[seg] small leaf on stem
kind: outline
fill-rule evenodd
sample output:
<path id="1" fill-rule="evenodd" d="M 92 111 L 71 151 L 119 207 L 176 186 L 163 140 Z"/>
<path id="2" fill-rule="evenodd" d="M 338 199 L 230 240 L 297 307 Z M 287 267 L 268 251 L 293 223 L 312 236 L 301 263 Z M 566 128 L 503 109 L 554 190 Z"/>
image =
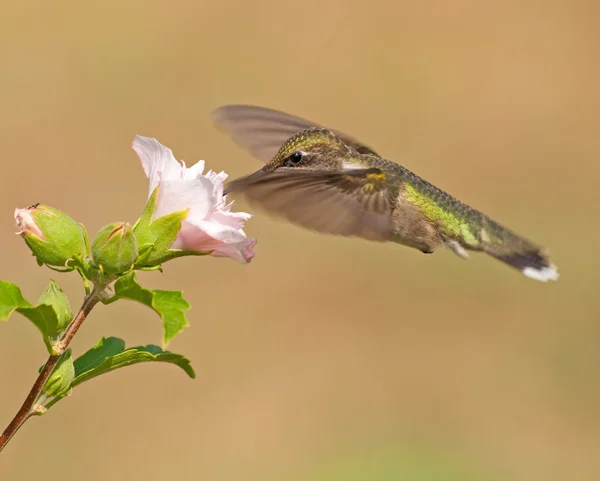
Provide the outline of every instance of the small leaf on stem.
<path id="1" fill-rule="evenodd" d="M 6 320 L 10 315 L 15 310 L 27 318 L 39 329 L 42 334 L 44 342 L 50 354 L 54 353 L 52 345 L 59 337 L 62 332 L 67 328 L 73 317 L 68 300 L 58 285 L 52 280 L 40 298 L 38 303 L 35 307 L 23 297 L 18 286 L 6 281 L 0 281 L 0 320 Z"/>
<path id="2" fill-rule="evenodd" d="M 19 287 L 15 284 L 7 281 L 0 281 L 0 321 L 4 321 L 8 319 L 14 310 L 20 307 L 31 307 L 31 304 L 23 297 Z"/>
<path id="3" fill-rule="evenodd" d="M 163 341 L 165 345 L 169 342 L 185 327 L 189 325 L 184 312 L 190 309 L 190 305 L 183 297 L 181 291 L 152 290 L 144 288 L 137 283 L 135 271 L 118 279 L 114 285 L 114 296 L 107 300 L 103 301 L 106 304 L 111 303 L 119 299 L 127 299 L 139 302 L 151 308 L 160 316 L 163 321 L 164 329 Z"/>

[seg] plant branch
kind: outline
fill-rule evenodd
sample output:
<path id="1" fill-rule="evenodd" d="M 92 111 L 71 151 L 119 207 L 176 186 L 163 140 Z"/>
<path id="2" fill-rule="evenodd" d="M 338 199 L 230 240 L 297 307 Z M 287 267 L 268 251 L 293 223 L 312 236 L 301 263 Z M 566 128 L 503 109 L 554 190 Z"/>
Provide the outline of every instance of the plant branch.
<path id="1" fill-rule="evenodd" d="M 100 285 L 95 285 L 93 290 L 85 299 L 81 308 L 61 337 L 60 341 L 54 346 L 55 353 L 50 356 L 45 364 L 21 407 L 15 416 L 0 437 L 0 452 L 5 447 L 14 435 L 28 419 L 32 416 L 40 413 L 39 408 L 36 403 L 41 393 L 53 370 L 87 316 L 92 309 L 101 299 L 105 288 L 104 284 Z"/>

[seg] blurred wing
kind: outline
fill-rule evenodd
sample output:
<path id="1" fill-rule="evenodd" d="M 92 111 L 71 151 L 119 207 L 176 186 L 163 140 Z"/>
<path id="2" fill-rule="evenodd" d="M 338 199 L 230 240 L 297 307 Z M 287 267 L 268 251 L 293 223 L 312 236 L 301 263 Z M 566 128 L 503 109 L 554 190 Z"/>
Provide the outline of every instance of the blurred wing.
<path id="1" fill-rule="evenodd" d="M 248 151 L 257 159 L 267 162 L 275 156 L 284 142 L 293 135 L 302 130 L 313 127 L 323 127 L 318 124 L 274 110 L 261 107 L 241 105 L 227 105 L 215 109 L 212 114 L 213 121 L 217 127 L 230 133 L 235 143 Z M 363 154 L 377 155 L 374 151 L 344 133 L 332 130 L 343 142 Z"/>
<path id="2" fill-rule="evenodd" d="M 228 192 L 242 192 L 250 202 L 257 204 L 271 214 L 285 218 L 291 222 L 322 233 L 349 236 L 355 236 L 371 240 L 383 241 L 389 240 L 392 233 L 391 204 L 390 196 L 385 184 L 385 174 L 379 169 L 359 169 L 343 172 L 333 172 L 311 171 L 292 168 L 281 168 L 274 172 L 265 173 L 261 172 L 232 181 L 228 187 Z"/>

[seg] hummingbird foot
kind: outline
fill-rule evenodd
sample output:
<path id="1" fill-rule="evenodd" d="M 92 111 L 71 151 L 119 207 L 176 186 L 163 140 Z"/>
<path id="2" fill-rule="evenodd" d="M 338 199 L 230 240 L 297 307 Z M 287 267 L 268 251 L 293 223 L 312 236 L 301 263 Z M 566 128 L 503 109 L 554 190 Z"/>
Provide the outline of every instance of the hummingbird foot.
<path id="1" fill-rule="evenodd" d="M 464 259 L 468 259 L 469 255 L 465 248 L 457 241 L 452 239 L 449 239 L 445 241 L 446 246 L 453 252 L 460 257 Z"/>

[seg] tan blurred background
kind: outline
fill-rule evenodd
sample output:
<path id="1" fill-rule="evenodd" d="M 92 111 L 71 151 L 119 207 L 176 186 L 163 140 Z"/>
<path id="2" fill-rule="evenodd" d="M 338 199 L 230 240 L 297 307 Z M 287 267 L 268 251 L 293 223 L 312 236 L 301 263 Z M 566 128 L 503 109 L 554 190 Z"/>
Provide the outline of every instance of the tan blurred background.
<path id="1" fill-rule="evenodd" d="M 169 347 L 190 357 L 199 377 L 194 382 L 170 365 L 145 365 L 128 368 L 85 384 L 45 416 L 28 423 L 1 455 L 1 480 L 142 480 L 279 481 L 600 480 L 600 387 L 599 210 L 600 6 L 597 1 L 317 1 L 292 2 L 182 1 L 27 2 L 6 0 L 0 6 L 0 131 L 3 173 L 0 179 L 0 278 L 21 284 L 25 295 L 35 300 L 51 276 L 79 303 L 82 296 L 76 275 L 60 275 L 37 267 L 14 229 L 12 209 L 41 201 L 66 211 L 94 231 L 116 220 L 135 221 L 145 202 L 147 183 L 130 144 L 135 133 L 156 137 L 189 163 L 204 158 L 209 167 L 238 177 L 260 166 L 210 125 L 209 111 L 225 103 L 251 103 L 280 109 L 347 131 L 446 190 L 550 248 L 562 275 L 559 283 L 539 284 L 490 259 L 475 254 L 468 263 L 445 251 L 428 257 L 408 248 L 317 235 L 257 214 L 245 231 L 259 239 L 254 261 L 245 267 L 223 258 L 180 259 L 166 265 L 165 274 L 143 274 L 146 286 L 184 290 L 193 307 L 189 314 L 191 326 Z M 43 343 L 30 323 L 16 316 L 0 326 L 0 424 L 4 427 L 19 407 L 45 358 Z M 102 336 L 119 335 L 131 345 L 161 342 L 160 320 L 140 306 L 125 302 L 95 310 L 74 341 L 75 354 L 82 353 Z"/>

